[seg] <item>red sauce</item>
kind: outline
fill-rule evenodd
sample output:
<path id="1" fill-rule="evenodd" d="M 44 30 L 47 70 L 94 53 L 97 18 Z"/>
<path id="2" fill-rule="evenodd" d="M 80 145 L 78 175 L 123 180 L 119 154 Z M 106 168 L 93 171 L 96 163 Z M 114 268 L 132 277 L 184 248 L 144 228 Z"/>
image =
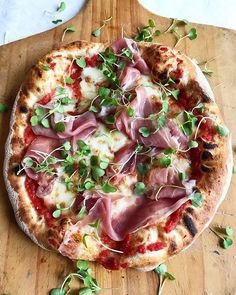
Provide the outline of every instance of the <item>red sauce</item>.
<path id="1" fill-rule="evenodd" d="M 71 84 L 67 84 L 67 86 L 71 88 L 73 92 L 73 96 L 78 100 L 80 100 L 82 96 L 81 93 L 81 86 L 80 88 L 81 76 L 82 68 L 79 67 L 76 63 L 77 62 L 73 62 L 71 69 L 70 79 L 71 78 L 75 81 Z"/>
<path id="2" fill-rule="evenodd" d="M 24 131 L 24 141 L 26 145 L 32 144 L 31 143 L 36 137 L 36 135 L 34 134 L 32 129 L 30 125 L 26 127 Z"/>
<path id="3" fill-rule="evenodd" d="M 129 266 L 129 264 L 127 262 L 125 263 L 120 264 L 121 267 L 124 268 L 128 268 Z"/>
<path id="4" fill-rule="evenodd" d="M 160 50 L 164 52 L 167 52 L 168 50 L 168 48 L 166 47 L 160 47 Z"/>
<path id="5" fill-rule="evenodd" d="M 157 251 L 162 249 L 166 247 L 166 244 L 163 242 L 160 241 L 147 245 L 147 250 L 152 251 Z"/>
<path id="6" fill-rule="evenodd" d="M 178 224 L 184 208 L 189 205 L 189 201 L 185 203 L 180 207 L 173 213 L 170 215 L 167 221 L 164 229 L 166 233 L 169 233 L 176 228 L 177 224 Z"/>
<path id="7" fill-rule="evenodd" d="M 37 102 L 38 104 L 45 105 L 50 102 L 53 95 L 53 93 L 49 93 L 45 95 L 42 99 Z"/>
<path id="8" fill-rule="evenodd" d="M 110 257 L 110 252 L 109 250 L 105 250 L 101 252 L 97 261 L 98 262 L 106 268 L 112 270 L 118 270 L 120 269 L 120 265 L 118 260 L 115 257 L 111 256 Z"/>
<path id="9" fill-rule="evenodd" d="M 87 57 L 85 58 L 86 62 L 86 66 L 92 67 L 96 67 L 98 63 L 98 55 L 96 54 L 91 57 Z"/>
<path id="10" fill-rule="evenodd" d="M 188 111 L 190 111 L 200 102 L 199 100 L 199 96 L 197 99 L 197 97 L 193 95 L 194 96 L 187 96 L 185 89 L 180 89 L 180 93 L 179 97 L 177 101 L 177 104 L 184 109 Z"/>
<path id="11" fill-rule="evenodd" d="M 212 124 L 212 120 L 206 119 L 201 123 L 201 124 L 199 128 L 199 132 L 198 135 L 202 137 L 205 140 L 209 142 L 212 141 L 214 136 L 216 132 L 214 125 Z"/>
<path id="12" fill-rule="evenodd" d="M 37 211 L 39 214 L 44 216 L 47 224 L 49 225 L 47 226 L 51 226 L 53 222 L 53 219 L 51 214 L 45 206 L 44 203 L 43 199 L 37 197 L 36 194 L 37 189 L 38 185 L 35 181 L 27 176 L 26 175 L 25 183 L 25 187 L 27 192 L 34 207 Z"/>
<path id="13" fill-rule="evenodd" d="M 143 245 L 141 245 L 137 247 L 137 252 L 142 254 L 146 253 L 146 247 Z"/>
<path id="14" fill-rule="evenodd" d="M 184 76 L 183 75 L 184 72 L 182 68 L 178 68 L 174 71 L 171 71 L 170 75 L 173 80 L 180 79 Z"/>
<path id="15" fill-rule="evenodd" d="M 54 69 L 56 65 L 55 61 L 54 63 L 50 63 L 50 69 L 54 70 Z"/>

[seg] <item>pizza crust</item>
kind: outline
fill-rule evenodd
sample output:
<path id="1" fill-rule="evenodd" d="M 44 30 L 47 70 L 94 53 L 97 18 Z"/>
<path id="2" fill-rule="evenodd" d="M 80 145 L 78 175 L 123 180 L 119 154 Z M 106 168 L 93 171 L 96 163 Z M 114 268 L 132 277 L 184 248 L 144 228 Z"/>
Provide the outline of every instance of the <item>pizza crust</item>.
<path id="1" fill-rule="evenodd" d="M 75 42 L 65 46 L 58 50 L 55 50 L 45 56 L 34 66 L 25 82 L 18 93 L 13 107 L 10 125 L 10 132 L 6 143 L 4 167 L 4 176 L 7 189 L 12 206 L 14 210 L 17 222 L 22 230 L 37 244 L 45 249 L 54 249 L 48 242 L 48 237 L 55 235 L 61 241 L 66 230 L 70 225 L 69 221 L 62 225 L 60 230 L 52 233 L 52 230 L 48 229 L 43 218 L 39 217 L 35 209 L 31 205 L 24 186 L 24 176 L 16 176 L 12 168 L 12 164 L 18 161 L 24 147 L 22 128 L 26 125 L 27 113 L 22 113 L 18 110 L 22 104 L 30 109 L 30 100 L 33 95 L 37 96 L 46 80 L 46 73 L 40 69 L 40 64 L 46 62 L 56 54 L 69 55 L 84 55 L 95 48 L 100 51 L 104 50 L 107 44 L 97 43 Z M 217 140 L 218 147 L 214 149 L 213 161 L 209 164 L 214 164 L 214 169 L 209 173 L 205 173 L 205 175 L 198 185 L 199 190 L 205 195 L 204 207 L 198 208 L 190 206 L 184 209 L 182 217 L 179 224 L 176 229 L 167 234 L 164 233 L 164 240 L 168 246 L 161 250 L 124 258 L 124 262 L 128 262 L 130 267 L 133 267 L 143 271 L 147 271 L 151 270 L 169 258 L 175 255 L 181 251 L 188 248 L 209 224 L 221 203 L 225 198 L 230 182 L 233 163 L 230 137 L 219 137 L 218 135 Z M 214 102 L 214 97 L 208 82 L 197 65 L 192 62 L 190 58 L 175 50 L 174 52 L 185 61 L 185 68 L 189 73 L 189 79 L 194 80 L 198 85 L 204 94 L 211 101 L 209 111 L 210 114 L 215 114 L 220 124 L 224 124 L 218 108 Z M 139 47 L 144 57 L 155 67 L 155 54 L 150 55 L 151 52 L 155 53 L 160 44 L 152 44 L 140 43 Z M 92 256 L 87 252 L 80 259 L 92 260 L 96 260 L 96 255 Z M 165 220 L 152 227 L 157 231 L 165 224 Z"/>

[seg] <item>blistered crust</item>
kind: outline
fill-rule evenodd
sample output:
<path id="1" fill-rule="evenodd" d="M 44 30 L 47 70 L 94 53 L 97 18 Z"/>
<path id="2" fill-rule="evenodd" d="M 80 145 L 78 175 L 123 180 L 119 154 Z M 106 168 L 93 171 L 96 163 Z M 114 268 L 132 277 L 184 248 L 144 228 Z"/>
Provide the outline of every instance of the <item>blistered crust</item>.
<path id="1" fill-rule="evenodd" d="M 54 249 L 48 242 L 48 237 L 52 236 L 57 239 L 59 244 L 62 241 L 64 232 L 71 222 L 67 222 L 54 230 L 48 228 L 43 217 L 39 216 L 30 201 L 24 186 L 25 176 L 16 176 L 13 168 L 14 164 L 20 162 L 22 153 L 25 148 L 23 138 L 23 129 L 27 126 L 27 122 L 33 107 L 34 99 L 42 96 L 50 91 L 51 87 L 57 82 L 55 77 L 48 77 L 49 73 L 42 70 L 39 65 L 52 62 L 56 56 L 61 55 L 62 57 L 78 55 L 86 55 L 94 50 L 101 51 L 107 46 L 99 43 L 89 43 L 79 41 L 67 45 L 58 50 L 54 50 L 41 59 L 32 69 L 28 75 L 18 94 L 13 108 L 10 126 L 10 131 L 6 146 L 6 150 L 4 166 L 4 175 L 9 197 L 13 207 L 17 221 L 22 230 L 36 243 L 40 246 L 49 249 Z M 162 250 L 140 254 L 130 257 L 124 257 L 122 262 L 128 262 L 129 266 L 145 271 L 151 270 L 164 261 L 190 246 L 211 221 L 219 206 L 225 197 L 230 183 L 232 168 L 232 154 L 230 137 L 225 137 L 215 136 L 215 140 L 216 145 L 213 149 L 209 150 L 212 156 L 211 158 L 202 159 L 203 169 L 205 165 L 213 169 L 205 169 L 203 176 L 197 184 L 197 188 L 204 195 L 204 202 L 203 206 L 197 208 L 190 205 L 185 208 L 179 223 L 176 228 L 167 235 L 163 230 L 166 219 L 152 226 L 152 230 L 163 234 L 163 240 L 167 246 Z M 186 85 L 193 82 L 207 102 L 205 113 L 217 118 L 217 124 L 224 124 L 217 106 L 211 89 L 206 79 L 197 65 L 196 65 L 186 56 L 178 51 L 169 48 L 164 46 L 178 58 L 184 59 L 183 67 L 187 75 L 185 78 Z M 139 47 L 145 60 L 151 65 L 154 72 L 158 70 L 157 64 L 164 59 L 160 44 L 153 44 L 139 43 Z M 98 251 L 94 251 L 94 255 L 85 252 L 80 258 L 92 261 L 96 260 Z M 150 229 L 143 229 L 143 235 Z M 27 112 L 22 111 L 26 108 Z"/>

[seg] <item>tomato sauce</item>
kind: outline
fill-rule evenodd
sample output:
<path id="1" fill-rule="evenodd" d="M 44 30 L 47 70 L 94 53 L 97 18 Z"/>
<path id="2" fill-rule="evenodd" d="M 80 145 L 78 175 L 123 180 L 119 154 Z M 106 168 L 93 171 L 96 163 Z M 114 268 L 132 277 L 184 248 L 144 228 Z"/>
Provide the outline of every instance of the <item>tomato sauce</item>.
<path id="1" fill-rule="evenodd" d="M 86 66 L 91 67 L 96 67 L 98 63 L 98 57 L 100 57 L 96 54 L 91 57 L 87 57 L 85 58 L 86 64 Z"/>
<path id="2" fill-rule="evenodd" d="M 36 135 L 34 134 L 32 129 L 30 125 L 26 127 L 24 131 L 24 141 L 26 145 L 32 144 L 31 143 L 36 137 Z"/>
<path id="3" fill-rule="evenodd" d="M 77 62 L 73 62 L 71 69 L 70 79 L 71 78 L 75 81 L 71 84 L 67 84 L 67 86 L 71 88 L 73 92 L 74 98 L 77 98 L 75 99 L 80 100 L 82 96 L 81 91 L 80 83 L 81 81 L 81 76 L 82 68 L 79 67 L 76 63 Z"/>
<path id="4" fill-rule="evenodd" d="M 26 175 L 25 183 L 25 187 L 27 192 L 34 207 L 39 214 L 39 215 L 43 215 L 45 219 L 48 226 L 51 226 L 53 222 L 53 219 L 51 214 L 46 207 L 42 198 L 38 198 L 36 195 L 36 193 L 38 185 L 35 181 L 27 176 Z"/>
<path id="5" fill-rule="evenodd" d="M 169 233 L 176 228 L 177 224 L 178 224 L 180 219 L 182 215 L 182 213 L 185 207 L 186 207 L 190 204 L 189 201 L 185 203 L 174 212 L 170 215 L 165 225 L 165 227 L 164 229 L 166 233 Z"/>
<path id="6" fill-rule="evenodd" d="M 52 92 L 47 94 L 41 99 L 37 102 L 38 104 L 45 105 L 50 102 L 54 93 L 54 91 Z"/>
<path id="7" fill-rule="evenodd" d="M 197 134 L 205 140 L 209 142 L 213 140 L 214 135 L 216 134 L 216 130 L 213 124 L 212 125 L 212 120 L 208 119 L 205 119 L 201 124 L 199 128 L 199 133 Z"/>

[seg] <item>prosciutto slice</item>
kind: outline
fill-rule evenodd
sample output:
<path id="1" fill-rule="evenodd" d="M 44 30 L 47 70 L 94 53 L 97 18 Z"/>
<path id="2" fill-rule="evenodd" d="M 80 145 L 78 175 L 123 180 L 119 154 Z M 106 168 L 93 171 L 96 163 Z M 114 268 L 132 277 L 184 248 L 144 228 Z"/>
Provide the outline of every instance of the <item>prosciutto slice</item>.
<path id="1" fill-rule="evenodd" d="M 37 135 L 45 136 L 50 138 L 59 139 L 72 139 L 73 146 L 74 146 L 77 140 L 80 139 L 84 140 L 85 139 L 96 130 L 98 125 L 94 114 L 90 112 L 86 112 L 76 117 L 74 117 L 70 116 L 68 121 L 63 123 L 65 123 L 65 130 L 66 131 L 57 133 L 51 128 L 46 128 L 40 125 L 39 125 L 32 127 L 34 133 Z M 51 124 L 54 129 L 55 126 L 55 117 L 51 120 Z M 57 116 L 56 119 L 58 119 Z"/>
<path id="2" fill-rule="evenodd" d="M 165 149 L 170 147 L 176 150 L 178 147 L 185 148 L 187 145 L 187 138 L 181 131 L 173 121 L 168 121 L 165 126 L 161 128 L 156 132 L 154 132 L 156 129 L 156 124 L 155 120 L 150 120 L 146 118 L 150 115 L 157 112 L 157 107 L 153 104 L 146 91 L 144 87 L 140 86 L 136 88 L 136 95 L 135 99 L 131 102 L 130 106 L 134 109 L 136 118 L 130 118 L 125 110 L 122 111 L 118 117 L 116 123 L 116 128 L 120 131 L 125 132 L 129 136 L 131 140 L 136 141 L 146 146 L 151 147 L 155 147 Z M 143 137 L 140 133 L 138 129 L 142 127 L 147 127 L 154 134 L 151 134 L 147 137 Z"/>
<path id="3" fill-rule="evenodd" d="M 121 86 L 123 89 L 124 90 L 131 90 L 134 86 L 136 82 L 140 77 L 141 75 L 140 71 L 135 68 L 134 68 L 130 66 L 126 66 L 122 71 L 119 77 L 119 79 Z"/>
<path id="4" fill-rule="evenodd" d="M 138 48 L 137 43 L 133 40 L 126 38 L 122 38 L 116 41 L 111 45 L 111 49 L 116 53 L 121 53 L 122 49 L 126 48 L 130 50 L 132 52 L 133 56 L 133 63 L 130 63 L 129 66 L 135 68 L 141 72 L 143 74 L 149 74 L 150 72 L 150 71 L 144 59 L 142 58 Z"/>
<path id="5" fill-rule="evenodd" d="M 42 163 L 46 155 L 50 154 L 53 156 L 59 156 L 59 154 L 56 150 L 53 154 L 52 151 L 53 151 L 61 145 L 61 144 L 60 140 L 41 136 L 38 136 L 30 145 L 27 150 L 25 155 L 24 158 L 29 157 L 39 163 Z M 25 169 L 27 176 L 35 180 L 38 184 L 39 185 L 37 189 L 36 194 L 38 197 L 43 197 L 47 195 L 51 192 L 53 188 L 53 184 L 55 179 L 53 175 L 48 175 L 50 174 L 40 172 L 36 173 L 32 169 L 28 168 L 26 169 Z M 43 156 L 43 153 L 45 153 L 45 156 Z M 24 165 L 23 163 L 22 161 L 22 165 Z"/>
<path id="6" fill-rule="evenodd" d="M 165 198 L 178 198 L 183 197 L 186 195 L 190 195 L 193 191 L 193 189 L 196 184 L 196 180 L 186 180 L 182 182 L 179 179 L 178 172 L 175 168 L 171 167 L 165 168 L 155 168 L 151 169 L 147 178 L 148 187 L 152 190 L 147 193 L 149 198 L 155 199 L 157 200 Z"/>

